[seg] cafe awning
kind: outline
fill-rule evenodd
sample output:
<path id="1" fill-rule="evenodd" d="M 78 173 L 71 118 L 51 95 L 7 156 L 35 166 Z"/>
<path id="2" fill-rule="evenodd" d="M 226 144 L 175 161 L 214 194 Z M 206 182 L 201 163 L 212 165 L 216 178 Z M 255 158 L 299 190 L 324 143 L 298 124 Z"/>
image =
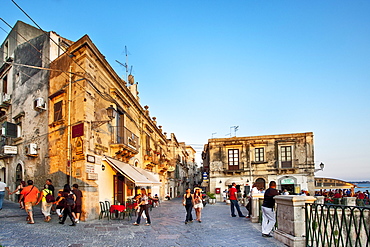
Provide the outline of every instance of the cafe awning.
<path id="1" fill-rule="evenodd" d="M 230 179 L 226 180 L 225 185 L 232 185 L 233 182 L 237 183 L 235 184 L 238 185 L 242 185 L 244 186 L 247 182 L 243 180 L 241 180 L 237 178 L 238 179 L 232 178 L 228 178 Z"/>
<path id="2" fill-rule="evenodd" d="M 121 174 L 131 181 L 137 186 L 150 186 L 161 185 L 161 183 L 158 179 L 154 173 L 150 172 L 138 167 L 135 167 L 129 164 L 106 156 L 102 160 L 105 161 Z"/>

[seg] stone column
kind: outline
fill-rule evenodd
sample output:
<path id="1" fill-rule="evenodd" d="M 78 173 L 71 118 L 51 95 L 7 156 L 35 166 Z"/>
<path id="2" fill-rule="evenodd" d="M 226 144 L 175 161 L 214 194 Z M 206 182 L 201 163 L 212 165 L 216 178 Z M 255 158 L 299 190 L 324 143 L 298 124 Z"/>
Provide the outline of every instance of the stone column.
<path id="1" fill-rule="evenodd" d="M 316 204 L 324 204 L 325 200 L 324 202 L 325 198 L 324 196 L 315 196 L 316 200 Z"/>
<path id="2" fill-rule="evenodd" d="M 342 199 L 343 205 L 350 206 L 356 206 L 356 197 L 343 197 Z"/>
<path id="3" fill-rule="evenodd" d="M 278 228 L 275 232 L 274 237 L 281 242 L 288 246 L 301 247 L 305 247 L 305 203 L 313 203 L 316 199 L 311 196 L 299 196 L 283 195 L 281 196 L 275 196 L 274 198 L 277 205 L 277 216 Z"/>
<path id="4" fill-rule="evenodd" d="M 253 223 L 257 223 L 259 222 L 260 210 L 261 207 L 259 202 L 261 197 L 262 199 L 264 196 L 264 194 L 262 193 L 256 193 L 252 195 L 252 211 L 251 222 Z"/>

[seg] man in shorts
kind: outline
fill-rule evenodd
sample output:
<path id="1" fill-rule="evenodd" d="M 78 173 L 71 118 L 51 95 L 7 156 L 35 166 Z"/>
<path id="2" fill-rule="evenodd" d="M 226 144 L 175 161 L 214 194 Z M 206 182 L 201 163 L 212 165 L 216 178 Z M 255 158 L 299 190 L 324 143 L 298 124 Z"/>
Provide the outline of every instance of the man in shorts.
<path id="1" fill-rule="evenodd" d="M 72 192 L 75 194 L 76 198 L 75 205 L 73 209 L 72 208 L 72 213 L 75 219 L 75 223 L 79 223 L 80 215 L 82 212 L 82 196 L 83 198 L 82 192 L 77 188 L 79 187 L 78 184 L 73 184 L 73 188 Z"/>
<path id="2" fill-rule="evenodd" d="M 33 206 L 38 204 L 41 201 L 42 197 L 41 195 L 40 197 L 40 192 L 37 187 L 34 186 L 32 180 L 28 180 L 27 183 L 28 186 L 22 189 L 20 199 L 21 201 L 23 197 L 24 199 L 25 211 L 27 212 L 28 216 L 27 218 L 28 224 L 34 224 L 33 213 Z"/>

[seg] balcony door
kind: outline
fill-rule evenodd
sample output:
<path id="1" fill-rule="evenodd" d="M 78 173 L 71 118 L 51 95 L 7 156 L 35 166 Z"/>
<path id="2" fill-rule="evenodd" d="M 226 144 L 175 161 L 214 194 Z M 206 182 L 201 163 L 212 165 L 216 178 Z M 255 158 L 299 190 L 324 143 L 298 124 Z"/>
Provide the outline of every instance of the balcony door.
<path id="1" fill-rule="evenodd" d="M 228 149 L 228 162 L 229 170 L 238 170 L 239 168 L 239 149 Z"/>

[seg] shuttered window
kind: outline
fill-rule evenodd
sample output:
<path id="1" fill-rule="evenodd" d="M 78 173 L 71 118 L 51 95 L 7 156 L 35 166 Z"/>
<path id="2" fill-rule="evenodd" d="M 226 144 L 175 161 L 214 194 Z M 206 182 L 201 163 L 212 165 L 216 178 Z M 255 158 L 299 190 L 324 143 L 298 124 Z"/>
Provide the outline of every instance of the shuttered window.
<path id="1" fill-rule="evenodd" d="M 255 161 L 258 162 L 263 162 L 264 160 L 264 148 L 256 148 L 255 151 Z"/>
<path id="2" fill-rule="evenodd" d="M 229 170 L 235 170 L 239 169 L 239 149 L 229 149 L 228 152 L 228 158 Z"/>
<path id="3" fill-rule="evenodd" d="M 281 167 L 284 168 L 292 168 L 292 147 L 290 146 L 282 146 L 281 149 Z"/>
<path id="4" fill-rule="evenodd" d="M 63 101 L 60 101 L 54 104 L 54 122 L 58 121 L 62 119 L 62 109 Z"/>

